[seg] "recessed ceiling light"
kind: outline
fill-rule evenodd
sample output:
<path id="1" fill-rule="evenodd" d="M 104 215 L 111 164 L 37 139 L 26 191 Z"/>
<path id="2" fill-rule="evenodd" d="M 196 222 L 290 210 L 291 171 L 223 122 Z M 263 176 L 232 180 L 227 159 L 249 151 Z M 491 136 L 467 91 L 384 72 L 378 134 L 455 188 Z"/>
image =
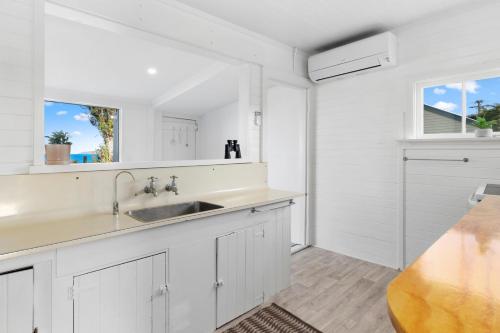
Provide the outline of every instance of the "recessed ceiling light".
<path id="1" fill-rule="evenodd" d="M 157 73 L 157 69 L 153 67 L 151 67 L 147 69 L 147 73 L 150 75 L 156 75 Z"/>

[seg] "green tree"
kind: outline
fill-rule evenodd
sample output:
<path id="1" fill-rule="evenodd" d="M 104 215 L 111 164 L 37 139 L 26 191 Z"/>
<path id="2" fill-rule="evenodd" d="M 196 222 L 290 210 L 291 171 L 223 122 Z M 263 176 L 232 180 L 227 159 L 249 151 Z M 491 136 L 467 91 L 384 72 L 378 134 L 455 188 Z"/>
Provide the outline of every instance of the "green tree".
<path id="1" fill-rule="evenodd" d="M 96 151 L 97 157 L 98 162 L 113 162 L 113 147 L 114 125 L 114 120 L 117 114 L 118 110 L 114 108 L 103 107 L 93 106 L 88 106 L 89 118 L 90 123 L 97 128 L 103 140 L 103 142 Z"/>
<path id="2" fill-rule="evenodd" d="M 493 129 L 495 132 L 500 131 L 500 104 L 490 105 L 485 105 L 483 100 L 476 100 L 470 108 L 475 109 L 478 111 L 474 114 L 469 116 L 469 118 L 476 119 L 480 117 L 484 118 L 487 121 L 496 121 L 493 126 Z"/>

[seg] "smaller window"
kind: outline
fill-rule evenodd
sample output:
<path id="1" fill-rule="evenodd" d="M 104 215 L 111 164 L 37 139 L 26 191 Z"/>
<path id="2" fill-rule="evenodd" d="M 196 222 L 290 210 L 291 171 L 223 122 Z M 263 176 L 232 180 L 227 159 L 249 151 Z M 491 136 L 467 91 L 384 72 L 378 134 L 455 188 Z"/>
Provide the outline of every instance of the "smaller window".
<path id="1" fill-rule="evenodd" d="M 465 136 L 469 135 L 475 131 L 474 123 L 477 117 L 483 117 L 487 120 L 495 120 L 499 123 L 493 126 L 494 132 L 500 132 L 500 77 L 494 77 L 474 80 L 462 80 L 452 81 L 445 83 L 422 85 L 418 85 L 417 94 L 417 99 L 419 103 L 417 111 L 417 116 L 421 125 L 418 129 L 419 136 Z"/>
<path id="2" fill-rule="evenodd" d="M 45 100 L 44 117 L 44 131 L 47 143 L 50 136 L 55 132 L 63 132 L 67 134 L 71 143 L 71 150 L 70 159 L 72 163 L 98 163 L 119 162 L 119 110 L 115 108 L 77 104 Z"/>

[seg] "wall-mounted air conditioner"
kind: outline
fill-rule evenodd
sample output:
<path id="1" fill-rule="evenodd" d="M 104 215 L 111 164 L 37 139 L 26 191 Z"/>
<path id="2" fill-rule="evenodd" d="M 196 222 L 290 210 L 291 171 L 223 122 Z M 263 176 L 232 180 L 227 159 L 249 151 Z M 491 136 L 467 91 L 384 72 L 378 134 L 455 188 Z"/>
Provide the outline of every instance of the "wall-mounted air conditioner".
<path id="1" fill-rule="evenodd" d="M 344 77 L 350 75 L 359 74 L 368 71 L 396 65 L 396 36 L 390 32 L 386 32 L 318 54 L 310 57 L 308 61 L 308 69 L 309 75 L 312 81 L 319 83 L 332 79 Z"/>

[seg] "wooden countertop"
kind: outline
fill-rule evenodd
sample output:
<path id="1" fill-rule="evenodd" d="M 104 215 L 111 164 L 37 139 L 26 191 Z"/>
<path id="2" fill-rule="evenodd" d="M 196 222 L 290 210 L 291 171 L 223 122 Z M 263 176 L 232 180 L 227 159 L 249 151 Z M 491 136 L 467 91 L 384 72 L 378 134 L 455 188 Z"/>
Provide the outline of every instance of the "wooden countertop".
<path id="1" fill-rule="evenodd" d="M 448 231 L 427 251 L 390 283 L 387 293 L 389 312 L 394 326 L 398 332 L 473 333 L 500 332 L 500 196 L 487 196 L 482 202 L 472 209 L 453 227 Z"/>
<path id="2" fill-rule="evenodd" d="M 142 223 L 122 213 L 115 217 L 110 212 L 71 217 L 57 218 L 41 215 L 19 218 L 12 222 L 0 223 L 0 260 L 4 260 L 48 250 L 77 244 L 94 240 L 117 236 L 123 234 L 187 221 L 250 208 L 289 200 L 304 195 L 298 193 L 275 190 L 268 188 L 248 189 L 234 190 L 202 195 L 190 199 L 204 201 L 223 206 L 224 208 L 172 218 L 156 222 Z"/>

